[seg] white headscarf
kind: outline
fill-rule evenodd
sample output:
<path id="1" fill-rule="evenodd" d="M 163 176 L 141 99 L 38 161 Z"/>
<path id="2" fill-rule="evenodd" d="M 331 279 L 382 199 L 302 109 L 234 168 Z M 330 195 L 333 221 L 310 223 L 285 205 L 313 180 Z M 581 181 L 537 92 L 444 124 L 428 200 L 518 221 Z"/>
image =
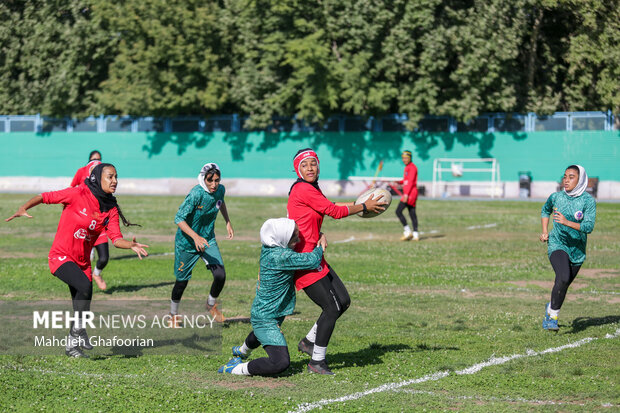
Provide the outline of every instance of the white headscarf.
<path id="1" fill-rule="evenodd" d="M 218 175 L 221 175 L 220 169 L 218 165 L 214 163 L 206 163 L 202 168 L 197 178 L 200 186 L 207 192 L 210 192 L 205 182 L 205 177 L 207 173 L 208 172 L 212 170 L 217 170 Z"/>
<path id="2" fill-rule="evenodd" d="M 262 226 L 260 232 L 261 243 L 268 247 L 287 247 L 295 230 L 295 221 L 287 218 L 279 218 L 275 219 L 268 219 Z"/>
<path id="3" fill-rule="evenodd" d="M 579 179 L 577 184 L 573 190 L 569 191 L 564 190 L 566 194 L 572 197 L 577 197 L 583 194 L 587 187 L 588 183 L 588 177 L 586 172 L 584 168 L 580 165 L 576 165 L 579 171 Z"/>

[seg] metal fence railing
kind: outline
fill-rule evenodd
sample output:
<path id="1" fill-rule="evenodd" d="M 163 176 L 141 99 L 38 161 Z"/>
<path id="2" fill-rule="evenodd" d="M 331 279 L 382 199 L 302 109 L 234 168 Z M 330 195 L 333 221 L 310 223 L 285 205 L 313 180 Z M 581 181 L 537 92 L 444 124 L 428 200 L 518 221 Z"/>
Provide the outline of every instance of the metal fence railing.
<path id="1" fill-rule="evenodd" d="M 243 128 L 246 117 L 235 114 L 204 117 L 192 116 L 168 118 L 141 117 L 93 116 L 82 119 L 63 119 L 51 118 L 39 115 L 14 115 L 0 116 L 0 133 L 23 132 L 49 133 L 54 132 L 190 132 L 239 132 L 257 130 Z M 496 113 L 484 114 L 466 123 L 460 122 L 453 118 L 445 116 L 427 116 L 418 123 L 417 132 L 480 132 L 484 133 L 505 132 L 558 131 L 585 131 L 590 130 L 609 131 L 619 128 L 614 123 L 615 118 L 611 111 L 605 112 L 558 112 L 548 116 L 539 116 L 534 113 L 522 114 Z M 258 131 L 277 133 L 282 132 L 317 132 L 321 131 L 334 132 L 405 132 L 406 115 L 395 114 L 377 118 L 371 117 L 367 119 L 344 115 L 332 116 L 322 125 L 306 123 L 294 118 L 274 118 L 271 125 Z"/>

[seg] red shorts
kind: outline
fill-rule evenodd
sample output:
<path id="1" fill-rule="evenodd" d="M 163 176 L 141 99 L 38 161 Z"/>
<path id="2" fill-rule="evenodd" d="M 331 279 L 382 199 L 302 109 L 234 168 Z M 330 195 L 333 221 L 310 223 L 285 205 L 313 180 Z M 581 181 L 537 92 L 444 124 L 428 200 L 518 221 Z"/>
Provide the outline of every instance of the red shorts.
<path id="1" fill-rule="evenodd" d="M 108 239 L 108 238 L 105 231 L 102 231 L 95 242 L 94 246 L 101 245 L 99 244 L 107 243 Z"/>

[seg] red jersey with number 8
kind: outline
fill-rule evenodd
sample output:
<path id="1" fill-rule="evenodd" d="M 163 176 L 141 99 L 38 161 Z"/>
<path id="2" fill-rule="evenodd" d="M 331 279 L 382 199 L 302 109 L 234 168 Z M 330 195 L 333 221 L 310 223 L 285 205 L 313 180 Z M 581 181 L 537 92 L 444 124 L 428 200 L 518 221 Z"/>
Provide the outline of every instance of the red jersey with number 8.
<path id="1" fill-rule="evenodd" d="M 106 231 L 109 238 L 114 242 L 122 237 L 119 224 L 119 218 L 117 208 L 101 213 L 98 201 L 85 184 L 62 190 L 42 193 L 43 203 L 50 204 L 64 204 L 63 208 L 55 237 L 48 257 L 50 270 L 52 274 L 65 262 L 71 261 L 77 264 L 91 280 L 90 255 L 91 250 L 101 232 Z"/>

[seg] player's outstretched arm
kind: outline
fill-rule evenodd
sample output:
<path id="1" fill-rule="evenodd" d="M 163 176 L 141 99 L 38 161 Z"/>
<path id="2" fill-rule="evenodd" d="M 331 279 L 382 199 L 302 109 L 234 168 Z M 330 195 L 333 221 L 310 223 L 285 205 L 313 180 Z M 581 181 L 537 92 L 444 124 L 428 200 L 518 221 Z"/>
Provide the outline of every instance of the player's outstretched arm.
<path id="1" fill-rule="evenodd" d="M 148 256 L 148 252 L 144 249 L 150 246 L 136 242 L 136 238 L 134 236 L 131 241 L 124 239 L 118 239 L 114 242 L 114 246 L 118 248 L 125 249 L 131 249 L 137 254 L 140 259 L 144 256 Z"/>
<path id="2" fill-rule="evenodd" d="M 11 221 L 13 219 L 19 217 L 24 216 L 28 218 L 33 218 L 26 211 L 31 208 L 42 203 L 44 198 L 39 194 L 32 198 L 19 208 L 15 214 L 5 220 L 5 222 Z"/>

